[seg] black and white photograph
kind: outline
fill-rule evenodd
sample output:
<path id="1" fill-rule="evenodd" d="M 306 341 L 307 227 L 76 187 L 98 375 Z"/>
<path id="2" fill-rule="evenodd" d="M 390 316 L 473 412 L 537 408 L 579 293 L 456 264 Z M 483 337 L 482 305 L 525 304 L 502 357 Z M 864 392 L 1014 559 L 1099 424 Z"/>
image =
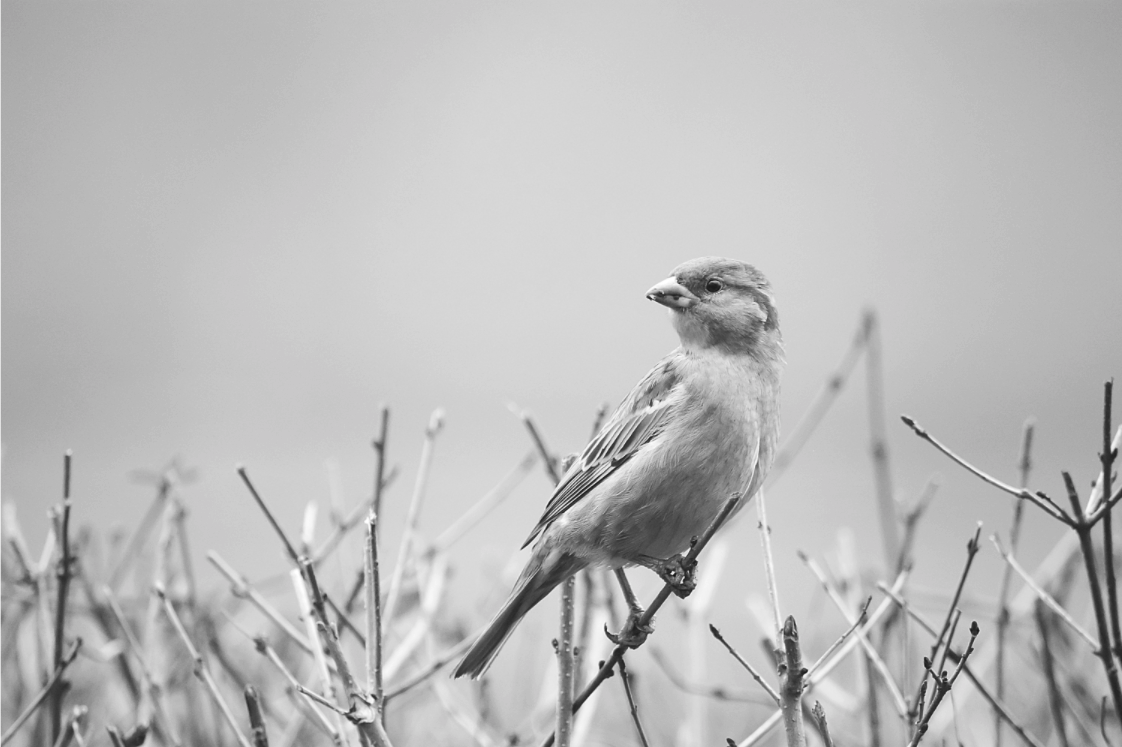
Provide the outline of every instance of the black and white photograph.
<path id="1" fill-rule="evenodd" d="M 1122 3 L 1101 0 L 450 2 L 3 1 L 0 5 L 0 331 L 1 347 L 0 744 L 6 747 L 1122 747 L 1122 541 L 1112 531 L 1122 478 Z"/>

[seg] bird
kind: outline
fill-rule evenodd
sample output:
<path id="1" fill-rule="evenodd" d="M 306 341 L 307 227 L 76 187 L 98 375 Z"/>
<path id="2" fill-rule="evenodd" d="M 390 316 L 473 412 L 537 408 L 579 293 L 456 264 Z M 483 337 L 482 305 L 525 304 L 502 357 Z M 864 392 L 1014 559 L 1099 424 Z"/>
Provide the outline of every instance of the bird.
<path id="1" fill-rule="evenodd" d="M 645 297 L 666 307 L 681 344 L 657 363 L 625 398 L 560 479 L 540 519 L 522 547 L 533 543 L 532 554 L 504 605 L 460 661 L 452 676 L 482 677 L 522 617 L 565 579 L 587 567 L 609 567 L 615 570 L 632 607 L 632 625 L 640 612 L 621 569 L 637 565 L 656 571 L 683 597 L 692 589 L 693 578 L 682 578 L 681 552 L 712 523 L 732 495 L 739 495 L 737 511 L 758 492 L 774 460 L 779 436 L 778 397 L 784 350 L 770 282 L 754 266 L 736 259 L 703 257 L 682 263 L 646 293 Z"/>

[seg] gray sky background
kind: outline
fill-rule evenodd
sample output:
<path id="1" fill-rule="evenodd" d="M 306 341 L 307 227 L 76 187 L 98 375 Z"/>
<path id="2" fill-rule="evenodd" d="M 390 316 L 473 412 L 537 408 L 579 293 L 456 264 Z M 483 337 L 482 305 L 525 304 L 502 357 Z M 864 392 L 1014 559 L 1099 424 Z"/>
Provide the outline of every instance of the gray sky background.
<path id="1" fill-rule="evenodd" d="M 421 528 L 432 536 L 506 473 L 529 447 L 508 401 L 532 410 L 557 451 L 580 449 L 599 401 L 616 402 L 676 341 L 663 312 L 642 294 L 682 260 L 713 253 L 754 262 L 774 283 L 788 350 L 783 407 L 788 428 L 799 418 L 847 348 L 864 306 L 876 307 L 883 322 L 891 458 L 899 496 L 910 502 L 936 470 L 946 478 L 921 532 L 919 583 L 938 587 L 957 572 L 975 522 L 1006 534 L 1011 501 L 965 476 L 898 423 L 904 411 L 982 466 L 1013 480 L 1022 420 L 1038 417 L 1035 485 L 1061 496 L 1064 467 L 1084 486 L 1094 477 L 1103 381 L 1122 372 L 1122 9 L 1117 4 L 815 3 L 317 4 L 3 3 L 3 493 L 36 543 L 43 538 L 46 508 L 61 498 L 62 451 L 75 450 L 75 518 L 103 529 L 136 522 L 152 491 L 127 479 L 132 468 L 157 468 L 177 453 L 201 475 L 187 493 L 196 552 L 212 547 L 257 578 L 283 568 L 283 555 L 232 469 L 242 461 L 293 534 L 307 500 L 327 501 L 324 459 L 337 459 L 348 505 L 368 492 L 379 403 L 392 404 L 391 459 L 403 469 L 384 516 L 391 544 L 402 519 L 429 411 L 447 408 Z M 770 496 L 781 585 L 802 601 L 813 587 L 794 549 L 830 556 L 839 526 L 852 526 L 864 565 L 880 565 L 860 370 L 827 421 Z M 489 583 L 534 523 L 549 493 L 538 472 L 457 551 L 461 594 Z M 739 601 L 758 576 L 758 542 L 745 521 L 736 527 L 730 593 Z M 1030 509 L 1025 555 L 1040 558 L 1060 532 Z M 987 542 L 970 595 L 991 597 L 999 563 Z"/>

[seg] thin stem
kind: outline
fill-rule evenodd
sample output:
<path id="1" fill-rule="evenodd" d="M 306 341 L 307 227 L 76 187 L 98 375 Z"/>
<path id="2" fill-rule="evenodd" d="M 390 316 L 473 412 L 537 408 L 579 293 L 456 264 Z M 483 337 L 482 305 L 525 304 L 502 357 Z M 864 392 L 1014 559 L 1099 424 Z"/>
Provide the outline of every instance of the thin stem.
<path id="1" fill-rule="evenodd" d="M 777 659 L 782 651 L 782 623 L 774 565 L 770 539 L 771 529 L 767 519 L 766 504 L 763 492 L 761 489 L 755 497 L 759 530 L 769 597 L 771 604 L 774 622 L 773 648 Z"/>
<path id="2" fill-rule="evenodd" d="M 397 560 L 392 573 L 383 615 L 384 625 L 392 625 L 404 578 L 405 568 L 408 563 L 420 515 L 420 511 L 428 479 L 436 437 L 442 428 L 444 415 L 442 410 L 438 409 L 432 413 L 426 430 L 414 489 L 409 505 L 400 543 Z"/>
<path id="3" fill-rule="evenodd" d="M 1039 585 L 1011 554 L 1005 550 L 996 534 L 990 538 L 998 553 L 1036 595 L 1038 599 L 1049 607 L 1082 638 L 1090 645 L 1093 652 L 1098 654 L 1099 644 L 1093 636 L 1077 622 L 1055 598 Z"/>
<path id="4" fill-rule="evenodd" d="M 860 358 L 868 339 L 865 319 L 863 318 L 855 336 L 838 367 L 827 380 L 802 418 L 791 431 L 784 444 L 777 454 L 768 476 L 771 486 L 775 483 L 794 459 L 816 429 L 840 393 Z"/>
<path id="5" fill-rule="evenodd" d="M 812 714 L 817 722 L 818 728 L 826 747 L 835 747 L 835 744 L 830 733 L 827 722 L 825 712 L 820 702 L 816 700 L 812 709 Z"/>
<path id="6" fill-rule="evenodd" d="M 739 503 L 742 496 L 738 493 L 732 495 L 698 540 L 688 552 L 682 562 L 685 568 L 696 562 L 698 556 Z M 607 660 L 603 663 L 595 676 L 573 702 L 574 714 L 612 673 L 616 665 L 629 647 L 621 644 L 615 647 Z M 656 613 L 671 595 L 673 588 L 671 584 L 666 583 L 637 622 L 640 627 L 649 626 Z M 543 743 L 542 747 L 548 747 L 554 743 L 555 736 L 552 732 Z"/>
<path id="7" fill-rule="evenodd" d="M 541 434 L 534 421 L 532 416 L 527 410 L 516 411 L 528 432 L 538 453 L 542 456 L 547 473 L 555 485 L 560 482 L 562 476 L 559 470 L 559 465 L 557 460 L 548 449 Z"/>
<path id="8" fill-rule="evenodd" d="M 366 644 L 367 685 L 377 710 L 381 714 L 384 708 L 382 667 L 383 663 L 380 575 L 379 571 L 377 515 L 372 507 L 366 521 L 366 540 L 364 557 Z"/>
<path id="9" fill-rule="evenodd" d="M 310 561 L 305 559 L 300 565 L 310 593 L 310 597 L 320 639 L 334 662 L 348 700 L 349 707 L 345 715 L 357 728 L 365 740 L 379 747 L 389 747 L 389 743 L 381 724 L 377 711 L 359 689 L 340 646 L 336 630 L 328 620 L 323 596 L 316 578 L 314 568 Z"/>
<path id="10" fill-rule="evenodd" d="M 268 737 L 259 695 L 256 689 L 251 685 L 247 685 L 244 689 L 244 695 L 252 733 L 253 747 L 268 747 Z"/>
<path id="11" fill-rule="evenodd" d="M 956 454 L 932 436 L 908 416 L 902 414 L 901 419 L 919 436 L 930 443 L 947 456 L 964 468 L 987 483 L 1004 491 L 1020 499 L 1029 501 L 1040 508 L 1054 518 L 1069 526 L 1072 526 L 1072 518 L 1057 505 L 1051 498 L 1039 491 L 1032 493 L 1027 490 L 1015 488 L 982 471 Z"/>
<path id="12" fill-rule="evenodd" d="M 1049 622 L 1046 616 L 1046 608 L 1043 602 L 1038 601 L 1034 606 L 1034 615 L 1041 641 L 1041 650 L 1043 667 L 1046 681 L 1048 685 L 1049 703 L 1056 734 L 1059 738 L 1061 747 L 1070 747 L 1066 732 L 1062 697 L 1059 688 L 1056 675 L 1049 633 Z"/>
<path id="13" fill-rule="evenodd" d="M 1008 598 L 1012 573 L 1012 565 L 1007 565 L 1003 572 L 999 595 L 996 644 L 996 694 L 999 700 L 1004 697 L 1005 685 L 1005 662 L 1007 629 L 1010 623 L 1010 613 Z M 1021 489 L 1027 489 L 1029 476 L 1031 469 L 1031 451 L 1035 422 L 1030 418 L 1023 425 L 1020 458 L 1018 464 L 1020 472 L 1019 484 Z M 1015 555 L 1018 546 L 1023 515 L 1024 502 L 1019 500 L 1014 503 L 1013 516 L 1010 532 L 1010 554 Z M 994 725 L 996 747 L 1001 747 L 1002 737 L 1001 718 L 996 713 Z"/>
<path id="14" fill-rule="evenodd" d="M 710 623 L 709 628 L 711 633 L 728 651 L 734 658 L 766 692 L 776 706 L 780 706 L 780 696 L 762 676 L 762 675 L 753 668 L 726 640 L 715 626 Z"/>
<path id="15" fill-rule="evenodd" d="M 273 665 L 285 678 L 296 692 L 303 694 L 309 692 L 297 679 L 280 658 L 276 652 L 262 635 L 253 638 L 256 650 L 268 659 Z M 313 715 L 314 719 L 327 734 L 331 735 L 333 741 L 337 744 L 342 744 L 342 739 L 336 728 L 319 709 L 313 707 L 309 709 Z M 333 708 L 332 704 L 327 704 Z"/>
<path id="16" fill-rule="evenodd" d="M 832 654 L 830 658 L 822 657 L 810 667 L 806 675 L 805 692 L 809 692 L 832 671 L 843 662 L 858 645 L 858 638 L 855 636 L 850 638 Z M 777 708 L 755 731 L 737 745 L 740 747 L 751 747 L 759 743 L 782 719 L 782 711 Z M 860 629 L 863 634 L 873 630 L 894 606 L 893 599 L 884 599 Z M 898 593 L 904 586 L 910 573 L 908 568 L 898 574 L 891 587 L 885 587 L 885 594 Z"/>
<path id="17" fill-rule="evenodd" d="M 213 677 L 183 624 L 171 601 L 167 596 L 162 584 L 157 584 L 153 590 L 162 603 L 165 613 L 179 636 L 184 643 L 194 664 L 193 669 L 195 675 L 203 684 L 221 711 L 231 729 L 242 747 L 253 747 L 246 736 L 242 732 L 234 715 L 229 705 L 221 694 Z"/>
<path id="18" fill-rule="evenodd" d="M 312 558 L 313 564 L 318 567 L 340 544 L 344 537 L 355 527 L 364 520 L 372 501 L 366 500 L 357 503 L 313 553 Z M 395 466 L 384 478 L 382 484 L 384 490 L 394 483 L 399 473 Z"/>
<path id="19" fill-rule="evenodd" d="M 907 705 L 885 662 L 868 639 L 863 629 L 855 625 L 855 618 L 849 611 L 840 593 L 816 561 L 800 551 L 799 556 L 816 577 L 848 624 L 854 627 L 854 633 L 858 643 L 863 647 L 866 655 L 884 683 L 892 699 L 898 714 L 903 718 L 907 711 Z"/>
<path id="20" fill-rule="evenodd" d="M 243 465 L 237 465 L 236 470 L 270 524 L 281 540 L 287 554 L 295 566 L 299 567 L 300 557 L 285 533 L 261 497 L 248 476 L 246 469 Z"/>
<path id="21" fill-rule="evenodd" d="M 83 641 L 77 637 L 60 661 L 58 666 L 43 687 L 31 702 L 0 737 L 0 745 L 8 742 L 20 728 L 35 712 L 60 680 L 67 667 L 74 661 Z"/>
<path id="22" fill-rule="evenodd" d="M 384 693 L 384 702 L 387 703 L 430 679 L 448 664 L 458 659 L 474 642 L 471 638 L 467 638 L 454 647 L 440 655 L 424 668 Z"/>
<path id="23" fill-rule="evenodd" d="M 1108 509 L 1103 515 L 1103 546 L 1108 609 L 1110 614 L 1111 632 L 1114 656 L 1122 657 L 1122 629 L 1120 629 L 1119 606 L 1114 557 L 1112 523 L 1112 512 Z M 1102 492 L 1105 497 L 1111 495 L 1113 465 L 1116 453 L 1111 447 L 1110 432 L 1111 432 L 1113 379 L 1104 383 L 1103 430 L 1103 450 L 1100 456 L 1102 467 Z"/>
<path id="24" fill-rule="evenodd" d="M 556 643 L 556 651 L 558 658 L 558 692 L 556 712 L 556 731 L 558 747 L 568 747 L 571 743 L 574 713 L 572 706 L 574 686 L 574 662 L 572 645 L 573 641 L 575 582 L 574 576 L 569 576 L 562 584 L 561 592 L 559 637 Z"/>
<path id="25" fill-rule="evenodd" d="M 875 311 L 871 309 L 865 311 L 863 323 L 866 331 L 866 356 L 865 360 L 868 414 L 878 513 L 880 521 L 886 567 L 892 567 L 899 557 L 900 539 L 897 501 L 894 496 L 888 456 L 883 377 L 879 328 Z"/>
<path id="26" fill-rule="evenodd" d="M 384 474 L 385 470 L 388 432 L 390 413 L 388 406 L 383 404 L 380 413 L 380 428 L 379 435 L 372 445 L 376 454 L 376 463 L 373 492 L 371 503 L 371 507 L 375 515 L 380 515 L 383 490 L 386 483 Z"/>
<path id="27" fill-rule="evenodd" d="M 638 708 L 631 685 L 630 676 L 626 668 L 625 662 L 622 657 L 619 662 L 620 675 L 627 699 L 632 720 L 635 726 L 642 747 L 649 747 L 649 743 L 640 719 Z"/>
<path id="28" fill-rule="evenodd" d="M 73 561 L 69 538 L 72 451 L 67 450 L 64 455 L 64 476 L 63 499 L 59 534 L 61 545 L 61 557 L 56 571 L 57 585 L 57 603 L 55 613 L 54 646 L 53 669 L 58 672 L 64 656 L 64 647 L 66 612 Z M 51 705 L 51 722 L 53 739 L 58 740 L 62 730 L 62 710 L 66 689 L 61 687 L 61 678 L 52 692 Z"/>
<path id="29" fill-rule="evenodd" d="M 431 551 L 444 552 L 475 526 L 492 510 L 504 501 L 531 471 L 538 458 L 536 452 L 529 452 L 512 471 L 504 477 L 500 483 L 471 507 L 433 541 Z"/>
<path id="30" fill-rule="evenodd" d="M 945 672 L 938 673 L 928 670 L 936 683 L 934 694 L 920 721 L 916 725 L 909 747 L 916 747 L 928 730 L 930 720 L 941 703 L 946 694 L 950 692 L 953 685 L 965 667 L 967 660 L 974 650 L 974 644 L 979 633 L 979 629 L 976 622 L 973 622 L 970 629 L 971 635 L 967 648 L 962 655 L 952 676 L 948 678 Z"/>
<path id="31" fill-rule="evenodd" d="M 250 586 L 246 578 L 239 573 L 213 549 L 207 552 L 207 560 L 226 577 L 230 583 L 230 591 L 235 597 L 247 599 L 263 614 L 277 625 L 280 629 L 309 654 L 313 653 L 313 648 L 308 638 L 303 634 L 290 622 L 258 592 Z"/>
<path id="32" fill-rule="evenodd" d="M 962 671 L 986 700 L 992 708 L 1017 735 L 1030 747 L 1044 747 L 1042 743 L 1015 721 L 1009 713 L 1007 708 L 989 691 L 968 665 L 964 665 Z M 890 589 L 882 583 L 877 583 L 878 588 L 907 615 L 930 635 L 934 637 L 937 633 L 933 625 L 908 605 L 904 599 L 900 597 L 898 589 Z M 957 662 L 961 661 L 962 655 L 951 649 L 949 657 Z"/>
<path id="33" fill-rule="evenodd" d="M 784 656 L 779 667 L 781 686 L 780 706 L 786 731 L 788 747 L 806 747 L 806 738 L 802 712 L 802 700 L 805 676 L 808 670 L 804 668 L 796 623 L 793 616 L 788 616 L 782 630 Z"/>
<path id="34" fill-rule="evenodd" d="M 1097 653 L 1103 665 L 1110 688 L 1116 713 L 1122 713 L 1122 692 L 1115 660 L 1110 648 L 1110 633 L 1096 566 L 1096 561 L 1091 534 L 1092 527 L 1085 519 L 1077 491 L 1069 473 L 1062 473 L 1075 519 L 1074 527 L 1078 535 L 1087 574 L 1099 637 L 1099 647 Z"/>

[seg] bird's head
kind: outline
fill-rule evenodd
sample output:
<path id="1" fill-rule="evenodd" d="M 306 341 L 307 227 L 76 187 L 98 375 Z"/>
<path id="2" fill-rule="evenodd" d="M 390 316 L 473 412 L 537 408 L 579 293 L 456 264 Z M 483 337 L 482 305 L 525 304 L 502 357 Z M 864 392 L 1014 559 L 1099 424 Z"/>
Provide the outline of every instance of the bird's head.
<path id="1" fill-rule="evenodd" d="M 737 260 L 712 257 L 704 257 L 685 262 L 673 270 L 670 277 L 649 289 L 647 298 L 668 307 L 674 325 L 685 348 L 698 350 L 716 348 L 735 353 L 761 353 L 763 347 L 778 347 L 780 340 L 777 315 L 769 282 L 755 267 Z"/>

